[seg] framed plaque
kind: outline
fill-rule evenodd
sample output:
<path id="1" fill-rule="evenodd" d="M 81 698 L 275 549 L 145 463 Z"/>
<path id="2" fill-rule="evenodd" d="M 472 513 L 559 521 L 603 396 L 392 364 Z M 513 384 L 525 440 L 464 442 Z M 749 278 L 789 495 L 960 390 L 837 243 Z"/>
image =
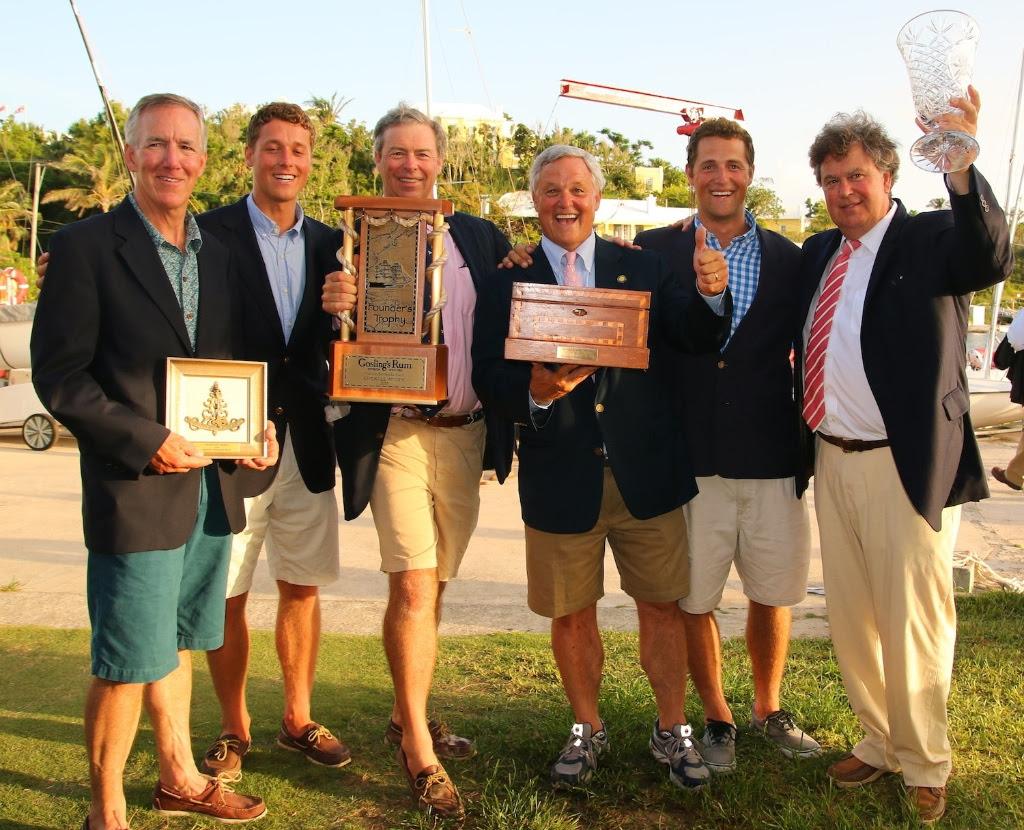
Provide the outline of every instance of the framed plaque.
<path id="1" fill-rule="evenodd" d="M 447 348 L 441 344 L 440 312 L 445 300 L 441 273 L 445 259 L 443 240 L 447 226 L 443 216 L 453 210 L 450 201 L 381 197 L 337 197 L 335 207 L 342 210 L 343 249 L 337 253 L 342 268 L 356 277 L 358 298 L 355 319 L 342 317 L 341 337 L 331 346 L 328 396 L 335 401 L 370 401 L 432 405 L 447 400 Z M 358 268 L 353 266 L 355 247 L 359 247 Z M 429 301 L 424 303 L 429 283 Z M 427 262 L 428 244 L 432 260 Z"/>
<path id="2" fill-rule="evenodd" d="M 568 287 L 556 285 L 513 282 L 508 336 L 505 342 L 504 358 L 551 363 L 638 369 L 648 369 L 649 351 L 647 345 L 650 292 L 614 289 Z"/>
<path id="3" fill-rule="evenodd" d="M 166 361 L 166 412 L 165 425 L 201 449 L 207 457 L 221 459 L 260 458 L 267 454 L 266 433 L 266 386 L 267 364 L 262 362 L 168 357 Z"/>

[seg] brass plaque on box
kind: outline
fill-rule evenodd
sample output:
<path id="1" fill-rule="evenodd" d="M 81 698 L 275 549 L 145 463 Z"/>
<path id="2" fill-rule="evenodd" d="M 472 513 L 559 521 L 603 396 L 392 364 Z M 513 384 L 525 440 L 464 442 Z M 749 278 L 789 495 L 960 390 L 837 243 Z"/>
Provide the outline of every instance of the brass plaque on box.
<path id="1" fill-rule="evenodd" d="M 444 301 L 441 271 L 446 258 L 443 241 L 447 226 L 443 215 L 453 210 L 450 201 L 378 197 L 338 197 L 334 205 L 342 211 L 343 249 L 337 253 L 343 269 L 356 276 L 357 292 L 355 320 L 342 318 L 341 339 L 333 343 L 329 354 L 330 372 L 328 395 L 334 401 L 372 401 L 429 405 L 443 402 L 447 397 L 447 349 L 440 342 L 440 311 Z M 429 281 L 430 297 L 425 311 L 423 299 Z M 359 253 L 357 269 L 354 263 L 357 236 Z M 431 263 L 427 264 L 427 241 L 430 245 Z"/>
<path id="2" fill-rule="evenodd" d="M 650 292 L 618 289 L 583 288 L 531 283 L 513 283 L 508 337 L 505 342 L 504 356 L 508 359 L 605 367 L 646 369 L 650 363 L 647 345 Z"/>

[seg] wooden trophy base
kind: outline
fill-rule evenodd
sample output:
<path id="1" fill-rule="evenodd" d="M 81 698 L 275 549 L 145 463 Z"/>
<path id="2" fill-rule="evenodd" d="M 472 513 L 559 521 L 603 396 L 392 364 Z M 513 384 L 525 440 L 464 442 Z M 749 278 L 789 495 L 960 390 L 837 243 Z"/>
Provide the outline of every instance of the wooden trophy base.
<path id="1" fill-rule="evenodd" d="M 396 404 L 435 405 L 447 400 L 447 348 L 443 345 L 407 343 L 364 343 L 341 340 L 332 342 L 329 358 L 328 396 L 333 401 L 356 402 L 384 402 Z"/>
<path id="2" fill-rule="evenodd" d="M 650 292 L 616 289 L 576 288 L 528 283 L 514 283 L 508 336 L 505 341 L 505 359 L 614 368 L 647 369 L 649 364 L 647 341 Z"/>

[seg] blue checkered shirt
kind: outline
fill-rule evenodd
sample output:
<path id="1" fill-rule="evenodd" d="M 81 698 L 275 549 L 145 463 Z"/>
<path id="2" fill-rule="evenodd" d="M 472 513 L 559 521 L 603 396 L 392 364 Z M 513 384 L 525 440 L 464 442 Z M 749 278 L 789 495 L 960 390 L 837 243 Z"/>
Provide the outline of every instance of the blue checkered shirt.
<path id="1" fill-rule="evenodd" d="M 761 246 L 757 235 L 756 220 L 752 213 L 747 209 L 745 216 L 748 229 L 743 235 L 734 238 L 723 253 L 729 270 L 728 279 L 733 302 L 733 308 L 730 333 L 722 349 L 724 349 L 742 321 L 756 294 L 761 263 Z M 722 250 L 720 243 L 711 230 L 707 229 L 707 246 L 715 250 Z M 697 217 L 695 224 L 699 227 L 703 225 Z"/>
<path id="2" fill-rule="evenodd" d="M 137 203 L 133 194 L 129 192 L 129 199 L 142 221 L 155 246 L 160 259 L 183 314 L 183 318 L 193 352 L 196 346 L 199 298 L 199 272 L 197 255 L 202 243 L 201 235 L 195 219 L 191 213 L 187 213 L 185 221 L 186 239 L 184 252 L 167 240 L 145 215 Z"/>

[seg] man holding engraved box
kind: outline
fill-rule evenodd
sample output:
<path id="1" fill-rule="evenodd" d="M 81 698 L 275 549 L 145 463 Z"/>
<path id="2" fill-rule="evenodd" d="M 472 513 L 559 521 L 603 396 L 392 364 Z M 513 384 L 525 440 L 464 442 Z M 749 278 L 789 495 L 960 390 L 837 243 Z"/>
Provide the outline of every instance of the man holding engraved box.
<path id="1" fill-rule="evenodd" d="M 472 741 L 453 734 L 437 721 L 427 719 L 427 706 L 437 649 L 437 630 L 444 587 L 456 574 L 477 521 L 481 470 L 496 466 L 500 481 L 507 475 L 514 435 L 512 423 L 482 409 L 471 383 L 471 353 L 475 299 L 483 281 L 509 249 L 508 241 L 492 223 L 459 212 L 447 217 L 444 247 L 447 261 L 441 269 L 446 301 L 440 313 L 447 356 L 447 402 L 441 409 L 354 402 L 350 414 L 337 422 L 335 440 L 342 475 L 345 519 L 354 519 L 370 504 L 379 538 L 383 570 L 389 577 L 389 600 L 382 627 L 385 647 L 395 689 L 395 704 L 384 738 L 397 747 L 396 754 L 420 809 L 439 817 L 462 816 L 462 799 L 439 761 L 469 757 L 476 751 Z M 374 130 L 374 153 L 385 196 L 429 199 L 442 166 L 447 143 L 443 127 L 417 110 L 402 104 L 383 115 Z M 331 314 L 354 310 L 357 299 L 354 277 L 332 273 L 324 286 L 324 309 Z M 370 357 L 369 362 L 401 360 Z"/>
<path id="2" fill-rule="evenodd" d="M 702 301 L 690 302 L 659 254 L 623 249 L 596 237 L 592 227 L 604 180 L 597 159 L 581 149 L 557 144 L 541 153 L 531 168 L 530 185 L 543 233 L 542 253 L 526 271 L 503 271 L 485 286 L 478 301 L 474 335 L 474 384 L 487 408 L 520 424 L 520 497 L 525 525 L 530 609 L 552 619 L 552 646 L 575 721 L 571 735 L 550 773 L 555 786 L 577 786 L 588 782 L 609 739 L 597 708 L 603 656 L 595 606 L 603 593 L 603 565 L 606 540 L 611 545 L 626 593 L 634 598 L 638 608 L 641 663 L 653 689 L 659 711 L 649 743 L 656 760 L 669 766 L 671 781 L 687 791 L 704 787 L 710 775 L 692 741 L 685 715 L 686 645 L 682 616 L 676 602 L 688 592 L 686 529 L 681 506 L 697 493 L 673 401 L 670 348 L 715 350 L 728 328 L 727 266 L 721 252 L 706 249 L 701 233 L 693 260 Z M 649 292 L 649 367 L 645 370 L 571 365 L 556 366 L 505 359 L 515 282 Z"/>
<path id="3" fill-rule="evenodd" d="M 53 237 L 47 282 L 41 294 L 32 336 L 33 380 L 41 400 L 76 436 L 80 446 L 89 610 L 92 627 L 92 683 L 87 697 L 85 723 L 93 804 L 83 826 L 95 830 L 122 830 L 128 826 L 122 776 L 144 701 L 152 722 L 160 770 L 152 805 L 168 816 L 194 812 L 237 823 L 259 818 L 267 811 L 261 799 L 238 795 L 196 770 L 189 738 L 190 651 L 217 648 L 223 637 L 224 594 L 230 533 L 243 529 L 245 520 L 234 464 L 213 463 L 200 448 L 164 425 L 166 358 L 231 358 L 233 345 L 227 250 L 200 231 L 186 207 L 206 162 L 205 129 L 201 108 L 179 95 L 144 96 L 133 109 L 126 126 L 126 163 L 137 179 L 132 194 L 113 211 L 72 224 Z M 272 425 L 266 425 L 267 458 L 240 460 L 239 465 L 261 470 L 276 462 L 277 446 Z"/>

